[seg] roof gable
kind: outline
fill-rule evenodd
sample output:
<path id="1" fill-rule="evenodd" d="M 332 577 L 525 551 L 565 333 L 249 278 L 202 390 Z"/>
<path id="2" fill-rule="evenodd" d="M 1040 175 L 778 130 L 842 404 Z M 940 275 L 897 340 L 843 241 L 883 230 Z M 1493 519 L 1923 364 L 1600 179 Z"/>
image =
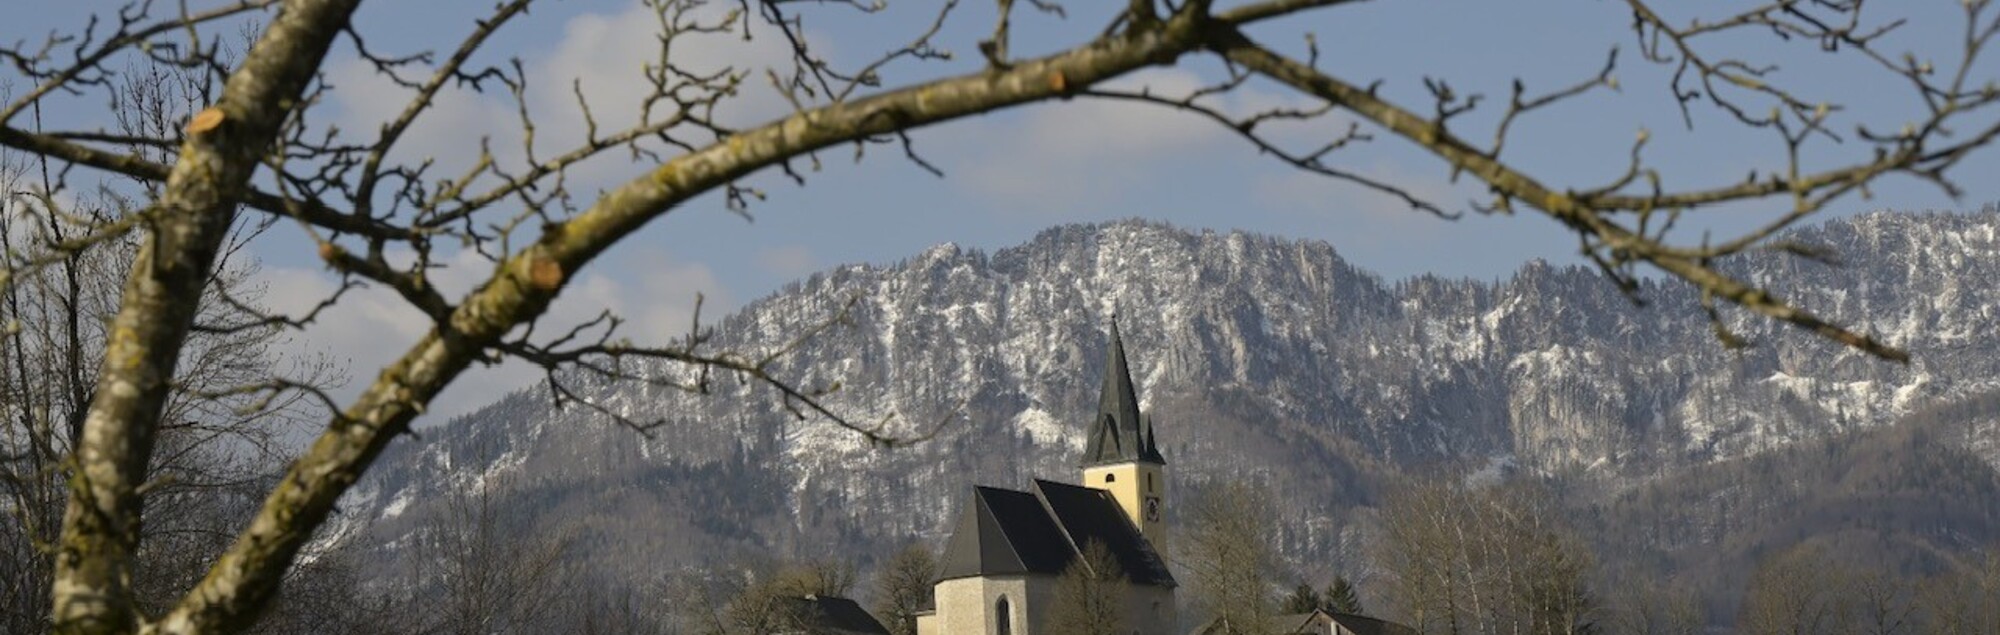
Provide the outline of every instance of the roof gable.
<path id="1" fill-rule="evenodd" d="M 1316 609 L 1307 613 L 1285 614 L 1265 617 L 1262 632 L 1274 635 L 1294 635 L 1327 632 L 1328 625 L 1338 625 L 1341 629 L 1333 632 L 1356 635 L 1421 635 L 1416 629 L 1397 623 L 1356 614 L 1336 613 Z M 1194 629 L 1192 635 L 1215 635 L 1226 632 L 1224 619 L 1215 618 Z"/>
<path id="2" fill-rule="evenodd" d="M 1163 560 L 1134 525 L 1109 492 L 1104 490 L 1041 480 L 1035 480 L 1035 493 L 1064 532 L 1073 549 L 1079 550 L 1092 541 L 1102 542 L 1116 559 L 1124 575 L 1134 583 L 1157 586 L 1171 586 L 1176 585 Z"/>
<path id="3" fill-rule="evenodd" d="M 1058 575 L 1080 556 L 1080 549 L 1093 540 L 1103 542 L 1117 560 L 1124 575 L 1133 583 L 1156 586 L 1176 586 L 1161 556 L 1131 522 L 1108 491 L 1042 480 L 1035 480 L 1033 493 L 990 487 L 976 487 L 945 548 L 938 580 L 995 575 L 1026 574 Z"/>
<path id="4" fill-rule="evenodd" d="M 1076 554 L 1061 530 L 1048 515 L 1034 495 L 1019 491 L 987 487 L 976 487 L 947 545 L 940 567 L 939 579 L 1027 573 L 1059 574 Z"/>
<path id="5" fill-rule="evenodd" d="M 1353 614 L 1341 613 L 1328 613 L 1328 617 L 1344 629 L 1356 635 L 1418 635 L 1418 630 L 1405 625 L 1376 618 Z"/>
<path id="6" fill-rule="evenodd" d="M 849 598 L 821 596 L 788 597 L 805 632 L 815 635 L 891 635 L 886 627 L 857 603 Z"/>

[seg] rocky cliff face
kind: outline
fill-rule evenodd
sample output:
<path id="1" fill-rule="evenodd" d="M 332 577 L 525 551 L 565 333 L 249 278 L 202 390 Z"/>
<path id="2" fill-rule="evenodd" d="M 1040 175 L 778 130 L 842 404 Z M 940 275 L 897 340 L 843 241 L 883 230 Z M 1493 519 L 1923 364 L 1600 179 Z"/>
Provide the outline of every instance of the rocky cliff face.
<path id="1" fill-rule="evenodd" d="M 1074 479 L 1114 313 L 1123 332 L 1135 378 L 1180 492 L 1206 479 L 1248 477 L 1275 488 L 1284 504 L 1287 550 L 1304 559 L 1341 551 L 1343 510 L 1370 502 L 1382 477 L 1434 464 L 1591 475 L 1630 485 L 1690 467 L 1757 454 L 1846 430 L 1876 427 L 1919 408 L 2000 387 L 2000 214 L 1976 215 L 1869 214 L 1796 232 L 1789 239 L 1833 249 L 1845 264 L 1836 268 L 1773 254 L 1732 263 L 1738 273 L 1804 306 L 1910 349 L 1917 360 L 1906 366 L 1878 361 L 1789 329 L 1739 315 L 1728 319 L 1755 347 L 1728 351 L 1715 340 L 1691 290 L 1672 282 L 1646 283 L 1640 309 L 1589 270 L 1536 263 L 1495 281 L 1427 278 L 1389 282 L 1345 263 L 1329 244 L 1132 222 L 1053 228 L 1021 246 L 985 253 L 944 244 L 899 263 L 832 268 L 752 304 L 717 324 L 716 347 L 757 352 L 847 311 L 848 320 L 786 355 L 779 374 L 807 385 L 841 384 L 826 404 L 854 419 L 910 436 L 942 423 L 935 438 L 908 448 L 878 449 L 827 422 L 794 420 L 770 390 L 719 377 L 706 397 L 641 383 L 580 382 L 593 401 L 635 420 L 666 420 L 648 439 L 581 408 L 552 409 L 543 390 L 528 390 L 394 448 L 345 506 L 347 525 L 392 540 L 439 495 L 503 477 L 514 501 L 541 523 L 576 523 L 603 567 L 635 572 L 741 550 L 879 555 L 906 539 L 940 540 L 971 483 L 1021 486 L 1034 476 Z M 1964 441 L 2000 466 L 1993 425 Z M 690 377 L 688 369 L 662 363 L 639 369 L 656 377 Z"/>

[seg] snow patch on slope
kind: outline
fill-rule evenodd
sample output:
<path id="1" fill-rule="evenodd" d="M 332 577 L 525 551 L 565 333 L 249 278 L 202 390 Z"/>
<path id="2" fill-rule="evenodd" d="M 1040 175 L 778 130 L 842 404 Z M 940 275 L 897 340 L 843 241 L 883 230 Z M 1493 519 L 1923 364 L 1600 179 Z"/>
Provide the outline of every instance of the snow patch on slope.
<path id="1" fill-rule="evenodd" d="M 1083 434 L 1076 434 L 1081 430 L 1060 423 L 1048 412 L 1039 408 L 1029 408 L 1016 415 L 1012 422 L 1013 427 L 1025 431 L 1037 446 L 1060 445 L 1072 451 L 1082 451 L 1086 442 Z"/>

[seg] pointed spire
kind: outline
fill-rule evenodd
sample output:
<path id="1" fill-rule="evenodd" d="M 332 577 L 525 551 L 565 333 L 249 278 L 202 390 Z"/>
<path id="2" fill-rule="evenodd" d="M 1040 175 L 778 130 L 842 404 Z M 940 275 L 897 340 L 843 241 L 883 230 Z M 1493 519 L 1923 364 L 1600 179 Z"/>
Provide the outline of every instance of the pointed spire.
<path id="1" fill-rule="evenodd" d="M 1137 432 L 1140 423 L 1138 404 L 1121 338 L 1114 318 L 1110 332 L 1110 337 L 1098 411 L 1099 416 L 1112 415 L 1117 421 L 1121 432 Z"/>
<path id="2" fill-rule="evenodd" d="M 1153 422 L 1153 418 L 1147 413 L 1143 416 L 1144 426 L 1144 439 L 1143 456 L 1158 463 L 1165 464 L 1158 450 Z"/>
<path id="3" fill-rule="evenodd" d="M 1099 404 L 1084 461 L 1086 465 L 1103 463 L 1143 461 L 1165 464 L 1153 443 L 1149 421 L 1142 421 L 1135 390 L 1114 313 L 1111 328 Z"/>

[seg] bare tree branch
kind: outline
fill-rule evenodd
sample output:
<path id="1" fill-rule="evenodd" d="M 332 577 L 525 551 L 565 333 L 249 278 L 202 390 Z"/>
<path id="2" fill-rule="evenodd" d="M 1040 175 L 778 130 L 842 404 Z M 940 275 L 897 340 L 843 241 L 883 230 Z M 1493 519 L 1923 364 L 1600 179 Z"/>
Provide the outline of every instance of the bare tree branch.
<path id="1" fill-rule="evenodd" d="M 1218 29 L 1211 34 L 1212 46 L 1229 60 L 1295 88 L 1341 106 L 1417 144 L 1449 162 L 1454 168 L 1479 177 L 1504 199 L 1521 201 L 1593 240 L 1589 254 L 1613 264 L 1626 257 L 1645 261 L 1703 291 L 1767 317 L 1791 324 L 1868 353 L 1890 360 L 1907 362 L 1909 353 L 1864 335 L 1858 334 L 1791 306 L 1766 291 L 1733 279 L 1710 266 L 1709 260 L 1659 248 L 1656 243 L 1604 216 L 1597 202 L 1557 192 L 1442 129 L 1438 122 L 1388 103 L 1367 90 L 1329 76 L 1308 65 L 1272 53 L 1232 30 Z M 1908 161 L 1910 157 L 1890 157 L 1879 163 L 1857 168 L 1855 175 L 1874 175 Z M 1751 191 L 1719 197 L 1716 201 L 1755 196 Z M 1598 256 L 1598 249 L 1615 252 L 1608 256 Z M 1670 202 L 1647 207 L 1675 207 Z"/>

